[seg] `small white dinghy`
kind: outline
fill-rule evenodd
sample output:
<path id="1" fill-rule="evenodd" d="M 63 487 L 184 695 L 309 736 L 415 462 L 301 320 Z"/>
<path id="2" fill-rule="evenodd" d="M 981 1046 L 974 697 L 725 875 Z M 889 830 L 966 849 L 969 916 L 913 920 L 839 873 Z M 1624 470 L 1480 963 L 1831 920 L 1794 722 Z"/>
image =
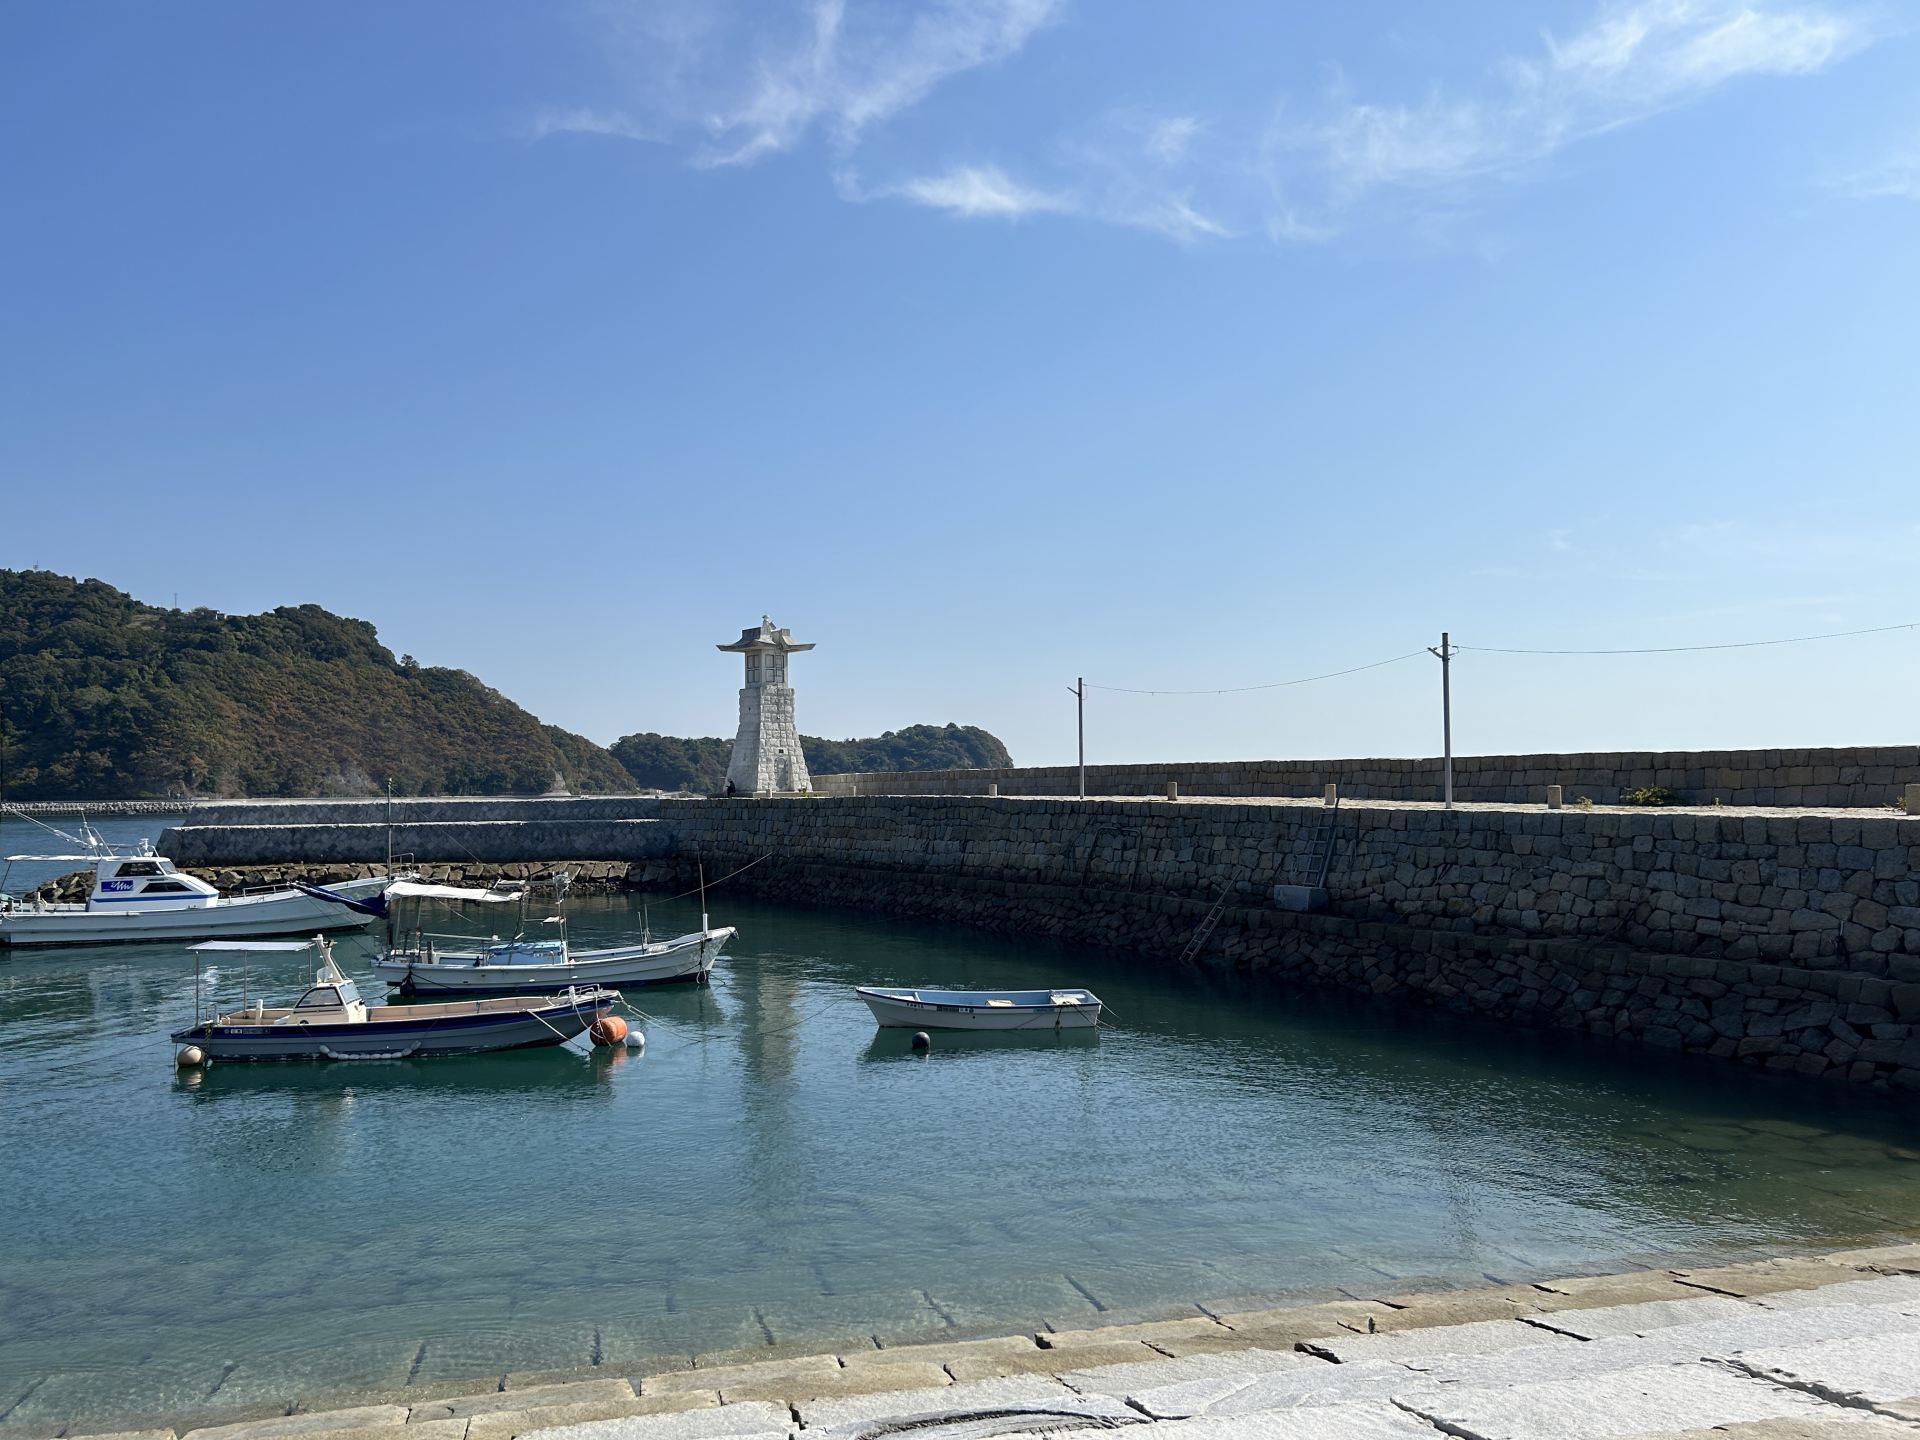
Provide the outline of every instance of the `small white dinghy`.
<path id="1" fill-rule="evenodd" d="M 952 991 L 856 986 L 856 991 L 881 1027 L 993 1031 L 1095 1028 L 1103 1006 L 1098 997 L 1083 989 L 1008 991 Z"/>

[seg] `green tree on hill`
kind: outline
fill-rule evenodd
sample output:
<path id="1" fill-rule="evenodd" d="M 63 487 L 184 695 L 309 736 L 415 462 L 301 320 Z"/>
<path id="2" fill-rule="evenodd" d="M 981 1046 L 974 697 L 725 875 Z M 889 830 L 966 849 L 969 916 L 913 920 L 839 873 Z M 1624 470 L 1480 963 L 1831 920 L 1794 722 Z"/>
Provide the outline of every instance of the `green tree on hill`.
<path id="1" fill-rule="evenodd" d="M 100 581 L 0 569 L 0 714 L 8 795 L 16 799 L 96 799 L 162 796 L 375 793 L 390 775 L 397 793 L 541 793 L 555 783 L 604 792 L 632 789 L 630 777 L 606 751 L 581 737 L 546 725 L 466 672 L 395 659 L 371 624 L 302 604 L 248 617 L 153 608 Z"/>

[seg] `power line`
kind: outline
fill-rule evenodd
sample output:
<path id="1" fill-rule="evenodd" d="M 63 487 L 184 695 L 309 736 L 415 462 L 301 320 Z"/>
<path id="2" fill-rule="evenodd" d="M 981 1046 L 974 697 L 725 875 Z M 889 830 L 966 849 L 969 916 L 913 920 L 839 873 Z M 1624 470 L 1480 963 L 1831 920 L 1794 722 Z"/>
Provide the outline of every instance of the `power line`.
<path id="1" fill-rule="evenodd" d="M 1108 686 L 1085 682 L 1086 688 L 1119 693 L 1150 695 L 1211 695 L 1241 693 L 1290 687 L 1362 672 L 1390 665 L 1428 653 L 1424 648 L 1387 659 L 1333 672 L 1283 681 L 1250 686 L 1186 690 L 1154 689 Z"/>
<path id="2" fill-rule="evenodd" d="M 1794 644 L 1915 629 L 1920 622 L 1907 622 L 1864 629 L 1764 640 L 1715 644 L 1657 647 L 1598 649 L 1534 649 L 1491 647 L 1461 644 L 1455 648 L 1483 653 L 1526 655 L 1622 655 L 1678 653 L 1740 649 Z"/>
<path id="3" fill-rule="evenodd" d="M 1684 653 L 1770 647 L 1919 629 L 1920 620 L 1846 631 L 1751 641 L 1696 645 L 1583 649 L 1496 647 L 1455 643 L 1452 650 L 1494 654 L 1592 656 Z M 1175 689 L 1122 687 L 1083 682 L 1086 689 L 1139 695 L 1162 696 L 1218 695 L 1255 692 L 1296 686 L 1341 677 L 1396 664 L 1429 652 L 1425 648 L 1359 666 L 1304 677 L 1248 686 L 1193 689 Z"/>

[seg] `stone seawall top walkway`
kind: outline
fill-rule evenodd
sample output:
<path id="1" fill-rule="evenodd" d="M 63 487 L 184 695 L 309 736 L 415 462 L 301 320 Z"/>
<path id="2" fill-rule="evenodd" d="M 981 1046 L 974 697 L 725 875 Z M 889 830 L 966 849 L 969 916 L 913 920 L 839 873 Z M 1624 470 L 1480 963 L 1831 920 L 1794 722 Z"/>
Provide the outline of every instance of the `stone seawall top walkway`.
<path id="1" fill-rule="evenodd" d="M 507 1374 L 485 1389 L 451 1382 L 319 1408 L 180 1418 L 147 1430 L 117 1432 L 125 1440 L 517 1440 L 878 1440 L 885 1435 L 960 1440 L 1145 1426 L 1141 1440 L 1693 1440 L 1871 1440 L 1920 1434 L 1920 1244 L 1839 1253 L 1418 1295 L 1354 1296 L 1287 1310 L 1198 1307 L 1182 1318 L 891 1348 L 872 1346 L 829 1354 L 715 1354 L 646 1373 Z M 81 1435 L 87 1429 L 6 1417 L 0 1436 Z"/>
<path id="2" fill-rule="evenodd" d="M 1641 806 L 1596 804 L 1550 807 L 1543 802 L 1456 801 L 1450 808 L 1442 800 L 1341 798 L 1341 812 L 1385 810 L 1392 811 L 1444 812 L 1449 808 L 1460 812 L 1486 814 L 1519 814 L 1716 817 L 1732 821 L 1813 817 L 1854 821 L 1910 818 L 1902 807 L 1892 805 L 1870 808 L 1831 806 L 1744 805 L 1740 806 L 1684 805 Z M 1317 810 L 1327 808 L 1321 797 L 1183 795 L 1171 799 L 1135 794 L 1072 796 L 986 795 L 962 796 L 878 794 L 858 797 L 860 804 L 884 799 L 926 805 L 1007 803 L 1025 806 L 1126 805 L 1156 809 L 1181 805 L 1266 807 Z M 821 797 L 823 803 L 835 800 L 851 801 L 856 797 Z"/>

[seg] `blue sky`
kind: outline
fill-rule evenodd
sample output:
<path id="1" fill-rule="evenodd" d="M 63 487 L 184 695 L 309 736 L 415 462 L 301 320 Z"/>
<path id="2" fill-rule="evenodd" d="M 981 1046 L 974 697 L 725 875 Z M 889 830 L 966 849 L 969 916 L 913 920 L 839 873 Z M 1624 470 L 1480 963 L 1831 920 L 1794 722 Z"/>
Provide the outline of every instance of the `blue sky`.
<path id="1" fill-rule="evenodd" d="M 1842 0 L 1296 6 L 1067 0 L 179 6 L 16 0 L 0 16 L 0 175 L 6 323 L 0 327 L 0 563 L 100 576 L 149 601 L 249 611 L 308 600 L 374 621 L 394 650 L 470 669 L 549 720 L 606 741 L 633 730 L 730 734 L 739 661 L 711 649 L 766 612 L 821 648 L 795 663 L 802 729 L 839 736 L 946 719 L 988 726 L 1027 764 L 1072 759 L 1072 680 L 1181 690 L 1261 684 L 1417 652 L 1446 628 L 1468 645 L 1570 649 L 1705 644 L 1920 622 L 1920 10 Z M 1912 742 L 1920 695 L 1920 630 L 1776 649 L 1641 657 L 1462 656 L 1454 676 L 1460 751 Z M 1422 656 L 1338 681 L 1228 696 L 1093 695 L 1088 744 L 1093 760 L 1436 752 L 1438 665 Z"/>

